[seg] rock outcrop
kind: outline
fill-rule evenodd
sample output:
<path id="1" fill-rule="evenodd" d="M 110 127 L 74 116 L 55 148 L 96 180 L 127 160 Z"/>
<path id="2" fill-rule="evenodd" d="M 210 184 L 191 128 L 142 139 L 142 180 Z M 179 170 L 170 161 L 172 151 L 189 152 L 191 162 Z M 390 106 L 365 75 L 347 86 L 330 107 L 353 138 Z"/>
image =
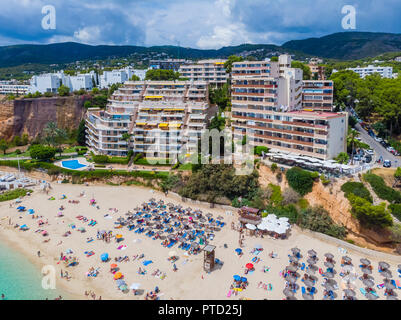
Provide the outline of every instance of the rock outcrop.
<path id="1" fill-rule="evenodd" d="M 14 136 L 26 133 L 32 138 L 36 138 L 42 131 L 48 122 L 53 122 L 57 123 L 58 127 L 66 129 L 72 129 L 77 128 L 85 113 L 84 102 L 89 98 L 86 96 L 70 96 L 68 97 L 36 98 L 37 99 L 19 99 L 12 101 L 4 100 L 0 101 L 0 139 L 11 140 Z"/>

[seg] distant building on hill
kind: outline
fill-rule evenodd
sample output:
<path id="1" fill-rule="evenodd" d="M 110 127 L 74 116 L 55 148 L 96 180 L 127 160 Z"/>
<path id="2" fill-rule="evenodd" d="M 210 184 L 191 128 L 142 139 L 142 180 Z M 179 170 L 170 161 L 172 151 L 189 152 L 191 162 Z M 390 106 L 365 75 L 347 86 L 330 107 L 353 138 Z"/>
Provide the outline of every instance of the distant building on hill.
<path id="1" fill-rule="evenodd" d="M 380 74 L 381 77 L 386 78 L 392 78 L 393 71 L 393 67 L 387 67 L 368 65 L 370 66 L 364 67 L 350 68 L 346 69 L 349 70 L 353 71 L 358 74 L 361 78 L 365 78 L 365 77 L 373 74 L 376 73 Z"/>

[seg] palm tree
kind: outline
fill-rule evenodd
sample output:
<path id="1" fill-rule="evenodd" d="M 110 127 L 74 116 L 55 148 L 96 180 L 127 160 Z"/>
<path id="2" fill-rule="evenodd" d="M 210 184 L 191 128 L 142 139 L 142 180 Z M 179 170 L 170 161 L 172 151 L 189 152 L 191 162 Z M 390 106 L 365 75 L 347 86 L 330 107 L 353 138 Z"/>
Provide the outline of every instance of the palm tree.
<path id="1" fill-rule="evenodd" d="M 43 130 L 45 135 L 44 140 L 48 145 L 54 147 L 58 147 L 61 143 L 63 141 L 69 138 L 66 131 L 57 127 L 56 123 L 52 122 L 49 122 Z"/>
<path id="2" fill-rule="evenodd" d="M 360 145 L 360 141 L 356 139 L 358 138 L 360 134 L 357 130 L 353 129 L 350 129 L 347 138 L 347 144 L 349 147 L 350 145 L 352 150 L 351 159 L 351 163 L 353 166 L 355 147 L 356 147 Z"/>

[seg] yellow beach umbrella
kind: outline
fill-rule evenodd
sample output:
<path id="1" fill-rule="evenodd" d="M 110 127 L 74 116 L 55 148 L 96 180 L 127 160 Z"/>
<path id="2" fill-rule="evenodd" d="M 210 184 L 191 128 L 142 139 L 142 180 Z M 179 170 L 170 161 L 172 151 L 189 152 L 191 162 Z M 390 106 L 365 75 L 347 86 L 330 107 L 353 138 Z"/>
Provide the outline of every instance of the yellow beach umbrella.
<path id="1" fill-rule="evenodd" d="M 114 278 L 115 280 L 119 279 L 123 276 L 121 272 L 117 272 L 114 276 Z"/>

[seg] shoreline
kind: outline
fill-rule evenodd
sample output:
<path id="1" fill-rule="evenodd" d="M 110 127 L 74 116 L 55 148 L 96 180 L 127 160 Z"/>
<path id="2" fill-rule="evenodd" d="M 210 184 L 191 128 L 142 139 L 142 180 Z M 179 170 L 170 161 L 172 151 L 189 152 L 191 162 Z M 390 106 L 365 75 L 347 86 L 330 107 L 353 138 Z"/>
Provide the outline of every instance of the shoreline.
<path id="1" fill-rule="evenodd" d="M 77 300 L 92 300 L 84 295 L 85 290 L 92 290 L 104 300 L 144 299 L 144 295 L 123 294 L 116 287 L 108 268 L 109 264 L 102 264 L 99 259 L 101 252 L 108 252 L 112 258 L 122 255 L 133 256 L 141 252 L 145 253 L 146 259 L 154 260 L 145 276 L 137 274 L 138 261 L 117 264 L 126 277 L 128 286 L 133 282 L 142 283 L 144 291 L 151 291 L 155 286 L 159 286 L 164 295 L 162 299 L 174 299 L 215 300 L 226 299 L 232 274 L 242 274 L 244 266 L 252 257 L 249 252 L 254 244 L 262 244 L 265 250 L 259 256 L 263 262 L 259 263 L 257 270 L 265 263 L 272 269 L 266 274 L 258 270 L 255 275 L 250 276 L 251 286 L 242 294 L 253 299 L 281 299 L 285 283 L 278 274 L 288 264 L 287 257 L 291 247 L 299 246 L 304 254 L 309 248 L 314 248 L 321 258 L 327 251 L 338 255 L 336 260 L 340 262 L 341 254 L 337 251 L 341 247 L 346 248 L 345 243 L 294 227 L 291 229 L 289 238 L 285 240 L 274 240 L 269 237 L 260 238 L 245 236 L 245 257 L 239 258 L 233 251 L 238 245 L 238 232 L 231 230 L 231 222 L 236 221 L 237 211 L 233 212 L 233 216 L 224 214 L 227 209 L 209 207 L 203 203 L 182 202 L 173 194 L 166 196 L 162 192 L 140 186 L 126 186 L 117 188 L 107 185 L 93 185 L 53 184 L 53 188 L 48 196 L 36 188 L 32 195 L 23 199 L 23 205 L 29 208 L 34 208 L 36 212 L 49 220 L 49 226 L 43 227 L 50 232 L 51 243 L 43 243 L 44 237 L 34 233 L 36 220 L 32 220 L 26 213 L 16 213 L 15 208 L 9 208 L 9 202 L 0 203 L 0 217 L 11 216 L 13 224 L 8 228 L 8 219 L 0 220 L 1 227 L 0 240 L 14 250 L 22 252 L 40 271 L 44 264 L 50 264 L 56 266 L 57 286 Z M 117 218 L 141 203 L 152 198 L 181 205 L 185 208 L 189 206 L 195 209 L 201 209 L 204 213 L 212 212 L 215 217 L 222 215 L 227 226 L 217 233 L 212 244 L 216 246 L 216 256 L 224 263 L 224 267 L 208 274 L 202 270 L 203 255 L 187 256 L 178 248 L 167 249 L 161 246 L 159 241 L 154 241 L 142 235 L 135 234 L 126 229 L 112 230 L 124 235 L 124 242 L 129 248 L 124 252 L 117 250 L 114 242 L 106 244 L 96 239 L 96 229 L 112 229 Z M 61 251 L 65 252 L 69 247 L 79 256 L 79 264 L 75 267 L 66 268 L 72 278 L 69 282 L 60 278 L 60 266 L 56 264 Z M 95 228 L 88 227 L 85 235 L 72 230 L 72 236 L 65 238 L 61 237 L 62 232 L 70 229 L 66 226 L 73 223 L 80 227 L 82 222 L 76 219 L 77 214 L 99 221 Z M 360 258 L 368 256 L 377 264 L 379 258 L 373 254 L 377 251 L 356 247 L 347 247 L 350 255 Z M 171 263 L 166 261 L 170 250 L 179 251 L 178 272 L 173 272 Z M 84 274 L 92 266 L 101 266 L 100 275 L 96 278 L 89 278 Z M 259 280 L 270 282 L 275 289 L 271 292 L 267 292 L 255 286 Z M 167 274 L 166 280 L 158 279 L 150 275 L 156 267 Z M 14 223 L 26 223 L 31 229 L 25 233 L 13 228 Z M 107 220 L 102 216 L 111 208 L 118 208 L 118 213 L 113 214 L 113 220 Z M 401 257 L 394 255 L 386 255 L 388 262 L 401 264 Z M 62 203 L 66 208 L 63 219 L 56 217 L 57 209 Z M 88 205 L 92 196 L 98 200 L 100 209 Z M 91 249 L 97 253 L 92 257 L 86 257 L 82 252 Z M 267 256 L 271 251 L 278 252 L 280 258 L 272 259 Z M 93 236 L 94 242 L 88 245 L 85 240 L 89 236 Z M 68 200 L 80 200 L 80 205 L 69 204 Z M 83 190 L 87 193 L 85 198 L 76 198 Z M 67 194 L 68 201 L 60 199 L 61 194 Z M 44 257 L 39 258 L 35 255 L 39 249 Z M 54 196 L 56 201 L 48 201 L 49 196 Z M 60 240 L 64 241 L 61 246 L 55 246 Z M 240 295 L 231 299 L 245 298 Z"/>

